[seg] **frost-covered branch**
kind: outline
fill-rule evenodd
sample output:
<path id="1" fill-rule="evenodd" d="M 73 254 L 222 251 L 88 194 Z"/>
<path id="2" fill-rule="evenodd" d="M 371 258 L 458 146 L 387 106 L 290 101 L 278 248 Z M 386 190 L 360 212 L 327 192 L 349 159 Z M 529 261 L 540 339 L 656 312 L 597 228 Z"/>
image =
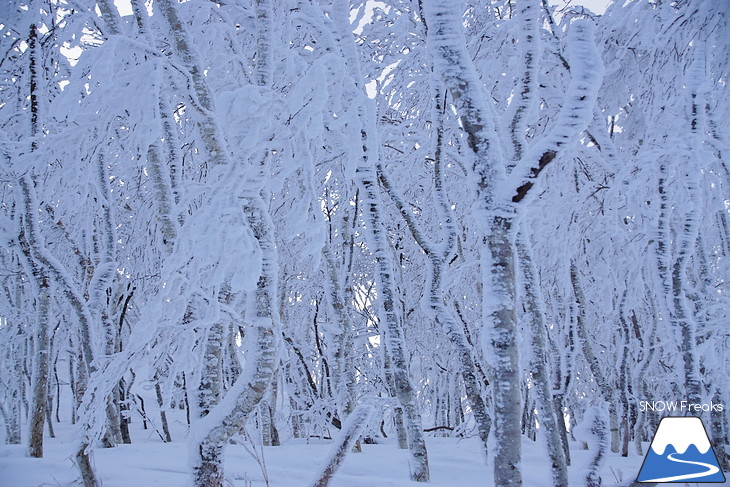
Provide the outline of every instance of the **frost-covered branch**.
<path id="1" fill-rule="evenodd" d="M 313 487 L 327 487 L 330 483 L 346 456 L 352 449 L 366 425 L 375 408 L 375 404 L 371 402 L 366 402 L 357 406 L 354 411 L 350 414 L 341 429 L 340 434 L 336 442 L 332 447 L 327 459 L 324 463 L 324 468 L 320 475 L 312 484 Z"/>
<path id="2" fill-rule="evenodd" d="M 467 142 L 474 155 L 474 173 L 484 208 L 494 208 L 498 203 L 495 198 L 499 182 L 504 176 L 504 159 L 501 147 L 498 141 L 493 123 L 493 110 L 488 104 L 481 82 L 468 53 L 462 31 L 460 2 L 449 0 L 434 0 L 425 3 L 428 29 L 428 44 L 435 54 L 433 57 L 434 67 L 448 90 L 467 136 Z"/>
<path id="3" fill-rule="evenodd" d="M 586 411 L 582 421 L 576 428 L 575 434 L 576 438 L 588 444 L 589 449 L 592 453 L 592 458 L 587 470 L 585 478 L 585 487 L 600 487 L 602 483 L 600 472 L 606 460 L 606 456 L 608 452 L 608 440 L 606 416 L 603 407 L 593 406 Z"/>
<path id="4" fill-rule="evenodd" d="M 524 0 L 517 3 L 518 10 L 516 18 L 519 23 L 519 30 L 518 34 L 519 46 L 522 52 L 523 72 L 520 80 L 519 93 L 514 104 L 513 114 L 510 126 L 510 131 L 512 142 L 513 160 L 517 161 L 522 158 L 526 142 L 525 135 L 527 128 L 527 119 L 533 109 L 534 110 L 537 98 L 538 80 L 538 74 L 537 70 L 538 62 L 540 33 L 538 29 L 539 9 L 536 0 Z"/>
<path id="5" fill-rule="evenodd" d="M 594 107 L 603 76 L 602 63 L 594 42 L 595 28 L 593 22 L 586 20 L 576 20 L 571 24 L 567 40 L 568 57 L 571 63 L 571 79 L 560 111 L 554 125 L 546 135 L 528 149 L 526 153 L 511 172 L 506 185 L 505 197 L 516 203 L 522 202 L 538 176 L 566 145 L 572 141 L 576 141 L 592 120 Z"/>
<path id="6" fill-rule="evenodd" d="M 402 327 L 396 312 L 395 264 L 389 246 L 376 170 L 379 159 L 374 110 L 363 89 L 358 87 L 359 77 L 355 76 L 350 95 L 356 107 L 352 122 L 356 130 L 352 131 L 353 156 L 357 161 L 355 178 L 361 190 L 367 234 L 367 243 L 376 260 L 376 276 L 381 313 L 380 322 L 383 327 L 387 351 L 390 355 L 395 390 L 405 415 L 410 456 L 411 480 L 426 483 L 430 478 L 427 451 L 421 424 L 421 417 L 415 392 L 408 368 L 408 356 Z M 349 12 L 344 2 L 337 5 L 334 15 L 334 21 L 341 39 L 341 49 L 350 69 L 357 74 L 359 69 L 354 43 L 349 32 Z"/>

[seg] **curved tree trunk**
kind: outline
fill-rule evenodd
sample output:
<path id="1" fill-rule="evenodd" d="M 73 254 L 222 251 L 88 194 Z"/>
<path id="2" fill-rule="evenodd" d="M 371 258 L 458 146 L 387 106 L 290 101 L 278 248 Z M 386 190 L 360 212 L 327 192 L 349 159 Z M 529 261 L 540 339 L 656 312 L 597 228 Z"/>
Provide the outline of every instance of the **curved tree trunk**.
<path id="1" fill-rule="evenodd" d="M 539 410 L 539 421 L 544 429 L 548 453 L 551 463 L 553 485 L 557 486 L 568 485 L 567 464 L 560 434 L 561 427 L 558 423 L 563 420 L 561 411 L 556 411 L 554 407 L 555 403 L 549 378 L 548 361 L 546 350 L 546 332 L 540 287 L 530 249 L 523 232 L 517 238 L 517 251 L 519 258 L 522 282 L 523 301 L 530 329 L 530 339 L 531 351 L 530 370 L 537 403 Z"/>
<path id="2" fill-rule="evenodd" d="M 360 86 L 361 76 L 349 25 L 349 6 L 344 2 L 337 5 L 334 14 L 334 20 L 342 40 L 341 48 L 352 75 L 354 87 L 349 103 L 356 102 L 360 130 L 357 137 L 353 136 L 354 154 L 357 160 L 355 175 L 363 200 L 363 209 L 368 245 L 376 260 L 376 284 L 378 292 L 378 302 L 381 307 L 380 322 L 391 364 L 394 385 L 397 397 L 403 409 L 408 442 L 411 458 L 410 464 L 412 481 L 427 482 L 430 478 L 426 445 L 423 435 L 420 410 L 408 369 L 408 358 L 403 330 L 395 309 L 395 288 L 394 276 L 395 268 L 383 220 L 381 200 L 376 170 L 378 158 L 377 131 L 375 127 L 375 114 L 368 110 L 369 103 L 364 88 Z"/>
<path id="3" fill-rule="evenodd" d="M 428 259 L 429 268 L 428 293 L 429 310 L 438 324 L 443 327 L 460 360 L 460 370 L 464 383 L 467 399 L 472 410 L 486 459 L 488 448 L 488 440 L 492 422 L 482 396 L 482 392 L 477 376 L 477 365 L 463 330 L 444 303 L 443 276 L 446 270 L 446 264 L 453 256 L 457 235 L 457 230 L 453 220 L 443 181 L 443 163 L 442 159 L 443 149 L 443 97 L 440 89 L 436 87 L 434 97 L 436 104 L 433 113 L 436 120 L 436 143 L 434 159 L 434 185 L 441 224 L 441 242 L 437 246 L 432 239 L 428 238 L 398 193 L 385 169 L 378 163 L 377 170 L 382 186 L 394 202 L 415 240 Z"/>
<path id="4" fill-rule="evenodd" d="M 374 405 L 370 403 L 364 403 L 355 408 L 344 423 L 341 430 L 340 435 L 333 447 L 326 462 L 323 470 L 316 481 L 311 485 L 314 487 L 327 487 L 347 455 L 353 448 L 374 410 Z"/>
<path id="5" fill-rule="evenodd" d="M 380 209 L 381 205 L 375 172 L 372 166 L 360 165 L 357 170 L 358 181 L 363 190 L 366 221 L 370 233 L 372 249 L 376 257 L 378 282 L 379 301 L 382 305 L 381 325 L 386 343 L 386 351 L 390 356 L 394 384 L 397 397 L 403 409 L 410 453 L 412 458 L 411 467 L 411 479 L 417 481 L 426 483 L 429 479 L 429 472 L 427 452 L 422 430 L 420 410 L 408 370 L 408 361 L 403 331 L 395 310 L 393 271 L 394 265 L 388 247 Z M 369 145 L 368 141 L 364 139 L 363 143 Z M 362 156 L 367 160 L 367 155 Z"/>
<path id="6" fill-rule="evenodd" d="M 220 368 L 220 353 L 224 333 L 217 323 L 209 328 L 205 348 L 205 368 L 214 376 L 201 376 L 200 390 L 204 416 L 192 423 L 190 445 L 193 481 L 197 487 L 222 487 L 224 482 L 223 453 L 227 441 L 243 427 L 247 418 L 259 403 L 271 381 L 276 365 L 277 296 L 277 262 L 273 226 L 262 193 L 265 189 L 267 154 L 261 154 L 259 164 L 247 178 L 242 193 L 245 202 L 242 211 L 262 253 L 262 265 L 255 291 L 251 297 L 247 318 L 250 324 L 246 339 L 248 345 L 246 368 L 222 398 L 218 400 L 222 379 L 216 375 Z M 216 112 L 213 99 L 199 61 L 188 37 L 186 29 L 177 13 L 176 5 L 170 0 L 160 1 L 161 12 L 168 24 L 177 53 L 191 76 L 193 90 L 198 102 L 204 109 L 204 120 L 200 125 L 205 152 L 212 165 L 233 167 L 222 130 L 215 117 Z M 262 87 L 271 86 L 271 4 L 266 0 L 259 0 L 256 11 L 257 21 L 257 64 L 255 76 L 257 84 Z M 218 192 L 240 191 L 236 177 L 222 184 L 226 187 L 217 188 Z"/>
<path id="7" fill-rule="evenodd" d="M 50 285 L 48 273 L 32 253 L 39 243 L 35 240 L 37 222 L 33 221 L 25 221 L 29 231 L 21 232 L 21 248 L 30 268 L 35 287 L 37 315 L 33 329 L 33 361 L 28 442 L 27 455 L 38 459 L 43 457 L 43 434 L 48 404 L 48 383 L 50 336 L 48 323 L 50 296 L 49 289 Z M 38 95 L 39 85 L 39 53 L 36 25 L 31 25 L 28 41 L 28 48 L 30 56 L 30 95 L 31 133 L 35 138 L 39 131 Z M 35 218 L 35 216 L 26 212 L 26 218 Z M 37 149 L 33 141 L 31 151 Z"/>

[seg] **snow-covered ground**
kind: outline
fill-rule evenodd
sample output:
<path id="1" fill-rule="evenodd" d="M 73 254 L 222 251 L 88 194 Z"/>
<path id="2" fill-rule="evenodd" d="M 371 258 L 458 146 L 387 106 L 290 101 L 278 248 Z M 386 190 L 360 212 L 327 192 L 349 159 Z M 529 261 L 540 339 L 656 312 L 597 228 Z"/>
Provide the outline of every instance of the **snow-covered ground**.
<path id="1" fill-rule="evenodd" d="M 93 458 L 104 487 L 184 486 L 188 481 L 186 444 L 179 431 L 177 441 L 167 444 L 162 443 L 153 430 L 133 430 L 134 443 L 110 449 L 96 449 Z M 46 454 L 44 459 L 25 458 L 23 445 L 0 445 L 0 487 L 43 487 L 76 485 L 77 473 L 70 455 L 74 432 L 68 425 L 59 425 L 56 439 L 46 439 Z M 431 469 L 431 487 L 493 486 L 492 469 L 483 462 L 476 438 L 429 438 L 427 442 Z M 381 445 L 363 445 L 363 453 L 350 453 L 332 483 L 332 487 L 401 487 L 423 485 L 409 480 L 406 451 L 398 449 L 394 442 L 387 441 Z M 262 464 L 266 470 L 270 487 L 305 487 L 313 481 L 330 446 L 330 441 L 314 439 L 309 441 L 292 440 L 280 447 L 264 447 Z M 229 485 L 240 487 L 266 486 L 262 467 L 243 445 L 228 446 L 225 465 Z M 528 440 L 523 443 L 523 478 L 525 487 L 551 487 L 551 481 L 543 446 Z M 603 484 L 607 486 L 624 485 L 635 478 L 641 466 L 643 457 L 633 454 L 626 459 L 611 453 L 602 471 Z M 572 449 L 573 465 L 570 470 L 571 485 L 584 485 L 584 466 L 588 464 L 592 452 L 581 450 L 575 442 Z M 701 485 L 692 483 L 671 485 Z"/>

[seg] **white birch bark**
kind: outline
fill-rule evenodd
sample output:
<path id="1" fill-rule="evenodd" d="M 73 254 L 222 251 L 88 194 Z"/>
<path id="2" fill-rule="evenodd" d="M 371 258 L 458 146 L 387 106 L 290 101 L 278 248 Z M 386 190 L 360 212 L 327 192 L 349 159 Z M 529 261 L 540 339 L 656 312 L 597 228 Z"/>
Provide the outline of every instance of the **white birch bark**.
<path id="1" fill-rule="evenodd" d="M 654 365 L 654 358 L 658 347 L 651 345 L 656 343 L 657 333 L 657 321 L 655 317 L 650 325 L 650 330 L 647 336 L 645 331 L 644 336 L 648 337 L 643 342 L 645 351 L 641 361 L 636 366 L 638 371 L 637 376 L 637 387 L 646 398 L 650 397 L 649 386 L 645 380 L 645 375 Z M 642 441 L 644 433 L 643 429 L 646 421 L 647 412 L 639 411 L 637 420 L 634 429 L 635 452 L 639 455 L 644 455 Z M 650 316 L 657 317 L 655 302 L 655 296 L 649 287 L 645 284 L 646 299 L 649 304 Z"/>
<path id="2" fill-rule="evenodd" d="M 91 313 L 84 298 L 66 269 L 50 252 L 45 246 L 45 242 L 36 224 L 36 215 L 37 207 L 34 184 L 30 176 L 26 173 L 19 181 L 24 217 L 29 224 L 27 237 L 33 254 L 39 263 L 60 287 L 77 315 L 80 331 L 80 345 L 84 362 L 90 375 L 97 369 L 94 360 L 94 350 L 92 345 L 94 338 L 91 325 L 93 321 Z M 86 434 L 82 431 L 80 443 L 76 449 L 76 460 L 82 474 L 82 479 L 85 487 L 97 487 L 97 481 L 93 472 L 88 454 L 89 443 Z"/>
<path id="3" fill-rule="evenodd" d="M 629 370 L 630 362 L 629 358 L 630 338 L 628 321 L 630 318 L 626 316 L 626 307 L 627 291 L 625 289 L 619 305 L 620 339 L 620 361 L 618 382 L 618 386 L 615 394 L 618 403 L 613 406 L 618 410 L 618 419 L 620 423 L 621 445 L 621 453 L 624 457 L 628 456 L 628 447 L 630 439 L 631 430 L 629 426 L 630 406 L 629 399 L 632 395 L 632 381 Z"/>
<path id="4" fill-rule="evenodd" d="M 593 406 L 587 410 L 582 423 L 576 427 L 576 437 L 590 446 L 592 453 L 592 458 L 588 466 L 584 485 L 587 487 L 600 487 L 602 483 L 600 472 L 606 460 L 606 456 L 608 451 L 608 435 L 606 431 L 607 427 L 605 413 L 601 407 Z"/>
<path id="5" fill-rule="evenodd" d="M 443 186 L 441 152 L 441 140 L 438 140 L 435 158 L 434 183 L 441 215 L 442 231 L 441 242 L 438 246 L 429 238 L 408 210 L 383 167 L 379 164 L 377 169 L 382 186 L 392 199 L 406 222 L 414 238 L 427 257 L 429 265 L 428 300 L 431 312 L 436 320 L 444 329 L 459 357 L 461 372 L 468 400 L 473 412 L 482 446 L 486 457 L 488 446 L 488 439 L 491 426 L 491 419 L 481 395 L 481 389 L 478 383 L 476 368 L 473 357 L 462 328 L 445 305 L 442 278 L 445 272 L 446 264 L 453 254 L 457 236 L 456 229 L 451 216 Z M 442 138 L 442 131 L 438 129 L 439 133 L 438 138 Z"/>
<path id="6" fill-rule="evenodd" d="M 335 9 L 334 20 L 342 40 L 342 48 L 348 67 L 353 73 L 355 91 L 351 97 L 357 108 L 357 121 L 360 125 L 359 137 L 353 141 L 356 145 L 352 152 L 357 159 L 356 180 L 360 188 L 363 201 L 363 212 L 368 239 L 368 245 L 376 260 L 376 283 L 378 294 L 378 303 L 381 309 L 380 322 L 390 359 L 396 395 L 403 409 L 410 456 L 411 479 L 420 482 L 429 482 L 428 456 L 422 429 L 421 415 L 408 368 L 408 358 L 402 327 L 396 312 L 395 285 L 394 276 L 395 268 L 382 215 L 382 205 L 376 171 L 378 160 L 377 132 L 372 111 L 368 109 L 370 103 L 360 83 L 360 71 L 352 38 L 347 4 L 343 2 Z"/>
<path id="7" fill-rule="evenodd" d="M 5 426 L 5 444 L 21 444 L 20 419 L 20 412 L 19 407 L 15 402 L 9 401 L 11 403 L 7 406 L 0 405 L 0 417 L 1 415 Z M 17 399 L 17 396 L 14 389 L 9 389 L 5 396 L 12 400 Z"/>
<path id="8" fill-rule="evenodd" d="M 585 20 L 576 20 L 570 24 L 567 41 L 567 52 L 571 65 L 571 78 L 560 110 L 550 130 L 532 145 L 510 173 L 508 181 L 500 195 L 516 203 L 522 203 L 539 175 L 552 160 L 571 143 L 577 141 L 592 121 L 595 103 L 602 83 L 604 69 L 594 41 L 595 27 L 592 22 Z"/>
<path id="9" fill-rule="evenodd" d="M 536 269 L 531 252 L 530 243 L 524 229 L 518 235 L 515 243 L 519 263 L 520 275 L 522 285 L 518 291 L 522 294 L 524 313 L 530 328 L 530 370 L 539 413 L 539 421 L 544 431 L 547 449 L 551 464 L 553 485 L 568 485 L 567 461 L 560 432 L 566 428 L 558 422 L 564 422 L 562 411 L 556 412 L 548 367 L 543 301 Z M 525 155 L 527 142 L 525 136 L 527 129 L 527 117 L 536 106 L 538 85 L 537 78 L 537 59 L 539 55 L 539 6 L 537 1 L 525 0 L 517 3 L 518 10 L 516 18 L 520 25 L 519 40 L 523 58 L 523 73 L 521 78 L 520 91 L 510 128 L 513 150 L 513 160 L 518 161 Z"/>
<path id="10" fill-rule="evenodd" d="M 31 393 L 28 441 L 27 455 L 31 457 L 42 458 L 44 450 L 43 433 L 48 410 L 48 384 L 50 339 L 48 325 L 50 299 L 48 278 L 41 269 L 36 268 L 38 284 L 37 313 L 34 334 L 34 350 Z"/>
<path id="11" fill-rule="evenodd" d="M 97 192 L 102 202 L 102 215 L 101 256 L 94 269 L 90 284 L 90 298 L 88 304 L 78 299 L 72 299 L 72 304 L 78 309 L 81 325 L 81 344 L 83 348 L 89 377 L 97 370 L 91 345 L 91 336 L 88 330 L 91 320 L 101 322 L 104 333 L 104 355 L 109 356 L 117 352 L 118 340 L 115 324 L 109 319 L 110 303 L 105 302 L 106 289 L 111 286 L 115 273 L 116 226 L 114 220 L 104 148 L 101 147 L 97 156 Z M 89 425 L 83 424 L 88 418 L 84 418 L 76 454 L 76 463 L 80 471 L 84 487 L 96 487 L 99 483 L 89 455 L 91 440 L 89 436 Z M 122 441 L 120 407 L 120 386 L 116 385 L 112 393 L 106 400 L 107 431 L 104 437 L 105 446 L 110 447 Z M 97 5 L 104 21 L 106 35 L 120 35 L 119 17 L 115 6 L 107 0 L 98 0 Z M 72 281 L 68 278 L 65 284 L 67 292 L 72 289 Z"/>
<path id="12" fill-rule="evenodd" d="M 21 424 L 22 418 L 22 380 L 20 372 L 23 368 L 24 354 L 24 345 L 22 335 L 22 325 L 19 319 L 17 323 L 9 322 L 11 328 L 7 330 L 12 337 L 9 341 L 11 346 L 6 347 L 4 361 L 19 373 L 9 374 L 2 383 L 5 400 L 0 403 L 2 417 L 5 428 L 5 443 L 11 445 L 21 445 L 22 428 Z"/>
<path id="13" fill-rule="evenodd" d="M 150 176 L 156 196 L 153 200 L 157 206 L 157 217 L 160 221 L 162 237 L 165 250 L 165 256 L 169 256 L 173 252 L 174 244 L 177 238 L 178 229 L 173 214 L 173 205 L 179 201 L 179 195 L 176 191 L 177 166 L 182 158 L 179 152 L 178 143 L 172 118 L 172 111 L 169 105 L 167 97 L 164 93 L 160 93 L 159 100 L 159 115 L 163 129 L 164 137 L 164 144 L 160 143 L 159 139 L 150 145 L 147 151 L 147 162 Z M 154 45 L 155 41 L 148 18 L 146 8 L 142 0 L 132 0 L 131 3 L 140 32 L 147 44 Z M 170 443 L 171 439 L 167 417 L 166 407 L 160 384 L 161 371 L 157 371 L 154 378 L 157 402 L 160 409 L 160 419 L 165 441 Z M 167 158 L 167 167 L 163 162 L 163 153 Z M 165 152 L 161 150 L 160 145 L 165 147 Z"/>
<path id="14" fill-rule="evenodd" d="M 325 245 L 322 252 L 327 266 L 329 290 L 331 304 L 340 323 L 341 330 L 337 337 L 333 375 L 338 406 L 340 407 L 341 420 L 345 419 L 353 411 L 356 398 L 355 391 L 355 371 L 352 365 L 353 353 L 352 347 L 353 329 L 346 303 L 348 302 L 343 289 L 335 260 L 329 245 Z"/>
<path id="15" fill-rule="evenodd" d="M 517 12 L 516 19 L 520 26 L 518 37 L 522 53 L 523 73 L 519 87 L 519 94 L 514 105 L 513 114 L 510 126 L 510 133 L 512 141 L 513 160 L 518 161 L 523 157 L 527 143 L 525 137 L 527 129 L 527 117 L 534 108 L 537 99 L 536 94 L 538 86 L 537 73 L 539 50 L 539 38 L 540 34 L 538 29 L 539 7 L 536 0 L 525 0 L 517 3 Z"/>
<path id="16" fill-rule="evenodd" d="M 28 262 L 35 285 L 33 288 L 36 295 L 36 306 L 37 314 L 33 329 L 33 338 L 34 352 L 32 360 L 32 367 L 29 428 L 27 453 L 29 457 L 43 458 L 43 434 L 47 410 L 50 336 L 48 320 L 50 299 L 48 273 L 39 263 L 32 251 L 39 245 L 34 236 L 38 235 L 37 223 L 34 219 L 24 223 L 29 230 L 22 232 L 23 236 L 27 235 L 30 240 L 22 238 L 21 246 Z M 39 96 L 40 80 L 39 65 L 40 51 L 38 45 L 36 25 L 31 25 L 28 41 L 30 84 L 30 132 L 33 139 L 39 134 Z M 36 142 L 31 142 L 31 152 L 36 151 Z M 25 214 L 26 218 L 36 216 Z"/>
<path id="17" fill-rule="evenodd" d="M 547 338 L 540 286 L 529 243 L 523 230 L 518 237 L 516 243 L 516 248 L 520 264 L 524 309 L 530 329 L 530 371 L 539 411 L 539 421 L 545 432 L 548 454 L 550 459 L 553 484 L 557 486 L 568 485 L 567 467 L 568 463 L 563 449 L 558 422 L 564 422 L 561 411 L 555 411 L 549 372 L 546 342 Z"/>
<path id="18" fill-rule="evenodd" d="M 120 22 L 116 7 L 113 1 L 107 0 L 95 0 L 100 12 L 106 28 L 105 30 L 107 35 L 120 35 Z"/>
<path id="19" fill-rule="evenodd" d="M 694 167 L 688 171 L 684 179 L 689 198 L 686 204 L 685 214 L 682 219 L 682 227 L 677 230 L 678 234 L 675 238 L 676 257 L 672 266 L 671 277 L 673 319 L 680 328 L 682 340 L 681 348 L 684 364 L 684 375 L 687 398 L 690 403 L 701 404 L 703 397 L 703 387 L 700 375 L 699 359 L 696 348 L 697 342 L 697 324 L 687 299 L 687 266 L 694 250 L 698 236 L 700 220 L 701 196 L 699 189 L 699 174 L 702 166 L 696 158 L 694 149 L 699 149 L 700 144 L 698 140 L 699 118 L 702 112 L 703 103 L 701 91 L 705 70 L 705 54 L 704 43 L 694 40 L 694 58 L 688 70 L 686 82 L 690 92 L 690 144 L 684 155 Z"/>
<path id="20" fill-rule="evenodd" d="M 483 298 L 485 325 L 486 352 L 494 354 L 495 433 L 499 439 L 495 453 L 495 482 L 501 486 L 521 485 L 520 416 L 520 377 L 515 308 L 515 285 L 514 242 L 516 207 L 510 203 L 521 204 L 533 185 L 533 181 L 567 143 L 579 136 L 590 122 L 602 74 L 600 59 L 593 43 L 593 24 L 578 21 L 572 24 L 568 44 L 571 61 L 574 66 L 564 104 L 552 129 L 529 149 L 505 179 L 505 159 L 491 121 L 494 117 L 492 108 L 484 103 L 481 85 L 465 46 L 461 28 L 459 3 L 446 0 L 429 2 L 427 12 L 429 43 L 434 52 L 434 64 L 450 93 L 474 157 L 472 171 L 477 187 L 477 196 L 487 223 L 484 227 L 487 246 L 482 250 L 481 265 L 484 285 Z"/>
<path id="21" fill-rule="evenodd" d="M 312 483 L 312 487 L 327 487 L 331 482 L 335 474 L 344 460 L 348 452 L 350 452 L 360 436 L 375 408 L 374 404 L 367 402 L 356 407 L 349 416 L 342 426 L 339 436 L 332 448 L 328 456 L 323 470 L 316 480 Z"/>
<path id="22" fill-rule="evenodd" d="M 117 329 L 110 316 L 110 304 L 107 300 L 107 291 L 112 285 L 117 265 L 115 260 L 116 248 L 116 232 L 111 200 L 108 170 L 105 154 L 105 149 L 101 147 L 97 156 L 97 193 L 102 205 L 99 244 L 100 254 L 94 268 L 94 272 L 90 285 L 90 294 L 89 307 L 96 322 L 101 323 L 104 334 L 104 355 L 108 357 L 114 354 L 117 350 Z M 113 393 L 107 399 L 107 430 L 103 440 L 105 447 L 112 447 L 122 442 L 119 403 L 119 387 L 115 386 Z"/>
<path id="23" fill-rule="evenodd" d="M 575 297 L 577 310 L 576 319 L 576 330 L 580 343 L 582 353 L 595 380 L 599 393 L 605 402 L 609 403 L 609 424 L 611 443 L 611 449 L 614 453 L 619 451 L 619 431 L 616 407 L 613 403 L 613 395 L 614 387 L 604 372 L 598 359 L 593 350 L 586 326 L 586 316 L 585 312 L 586 300 L 578 273 L 577 267 L 573 262 L 570 269 L 570 277 Z"/>
<path id="24" fill-rule="evenodd" d="M 393 408 L 392 416 L 394 425 L 396 432 L 399 448 L 404 450 L 409 448 L 408 435 L 405 425 L 404 412 L 401 404 L 396 404 Z M 387 342 L 381 343 L 383 359 L 384 374 L 388 389 L 389 394 L 393 397 L 397 397 L 397 393 L 395 387 L 391 357 L 387 349 L 388 347 Z"/>
<path id="25" fill-rule="evenodd" d="M 210 396 L 204 401 L 209 409 L 207 414 L 191 425 L 190 450 L 194 485 L 201 487 L 218 487 L 224 484 L 223 449 L 228 440 L 243 427 L 246 419 L 259 403 L 271 381 L 276 363 L 277 350 L 275 334 L 277 318 L 277 265 L 273 226 L 261 193 L 265 190 L 266 154 L 262 154 L 259 165 L 246 180 L 242 195 L 245 202 L 242 209 L 262 253 L 262 266 L 255 292 L 250 298 L 250 327 L 247 336 L 249 342 L 246 368 L 219 402 L 214 398 L 221 381 L 213 380 L 207 385 L 201 385 L 201 394 Z M 173 38 L 176 51 L 192 80 L 192 93 L 195 103 L 199 105 L 203 120 L 200 125 L 205 153 L 211 165 L 233 167 L 221 128 L 215 117 L 216 112 L 212 95 L 184 26 L 177 13 L 176 6 L 169 0 L 163 0 L 159 4 Z M 257 4 L 257 56 L 256 79 L 260 86 L 265 87 L 271 84 L 271 4 L 265 0 L 259 0 Z M 205 347 L 205 368 L 210 372 L 217 370 L 221 349 L 217 335 L 223 336 L 220 322 L 210 326 Z M 234 176 L 214 191 L 239 192 L 240 176 Z"/>
<path id="26" fill-rule="evenodd" d="M 429 473 L 427 451 L 423 436 L 420 412 L 408 369 L 408 356 L 401 326 L 396 313 L 395 304 L 393 272 L 394 266 L 387 242 L 381 211 L 382 204 L 374 168 L 368 164 L 368 155 L 365 151 L 362 156 L 364 164 L 358 167 L 356 177 L 363 190 L 364 209 L 366 224 L 369 229 L 371 249 L 375 255 L 378 280 L 379 301 L 382 307 L 381 321 L 390 358 L 395 388 L 398 400 L 403 408 L 411 457 L 411 479 L 417 481 L 426 483 L 429 479 Z M 363 144 L 373 149 L 372 143 L 363 135 Z"/>
<path id="27" fill-rule="evenodd" d="M 494 465 L 496 486 L 517 486 L 522 484 L 521 470 L 520 379 L 516 318 L 514 305 L 515 289 L 515 270 L 513 258 L 514 208 L 496 201 L 496 185 L 503 181 L 505 164 L 490 120 L 493 113 L 482 102 L 483 98 L 478 77 L 465 47 L 460 20 L 460 7 L 457 2 L 435 1 L 429 2 L 427 10 L 428 41 L 434 53 L 434 64 L 451 96 L 474 155 L 472 173 L 476 180 L 477 194 L 481 208 L 486 242 L 480 261 L 484 285 L 483 296 L 485 353 L 494 357 L 494 383 L 495 436 L 500 439 L 496 443 Z"/>

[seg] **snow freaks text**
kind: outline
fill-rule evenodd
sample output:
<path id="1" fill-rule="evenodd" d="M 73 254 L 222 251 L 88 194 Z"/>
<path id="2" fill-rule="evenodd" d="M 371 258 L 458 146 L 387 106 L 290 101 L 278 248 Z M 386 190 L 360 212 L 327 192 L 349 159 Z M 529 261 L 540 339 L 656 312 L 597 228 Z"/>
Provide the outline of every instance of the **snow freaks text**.
<path id="1" fill-rule="evenodd" d="M 658 412 L 698 413 L 703 412 L 714 412 L 721 413 L 724 409 L 724 404 L 712 402 L 706 403 L 692 403 L 686 400 L 676 401 L 650 401 L 642 400 L 639 404 L 639 408 L 642 413 L 647 411 Z"/>

